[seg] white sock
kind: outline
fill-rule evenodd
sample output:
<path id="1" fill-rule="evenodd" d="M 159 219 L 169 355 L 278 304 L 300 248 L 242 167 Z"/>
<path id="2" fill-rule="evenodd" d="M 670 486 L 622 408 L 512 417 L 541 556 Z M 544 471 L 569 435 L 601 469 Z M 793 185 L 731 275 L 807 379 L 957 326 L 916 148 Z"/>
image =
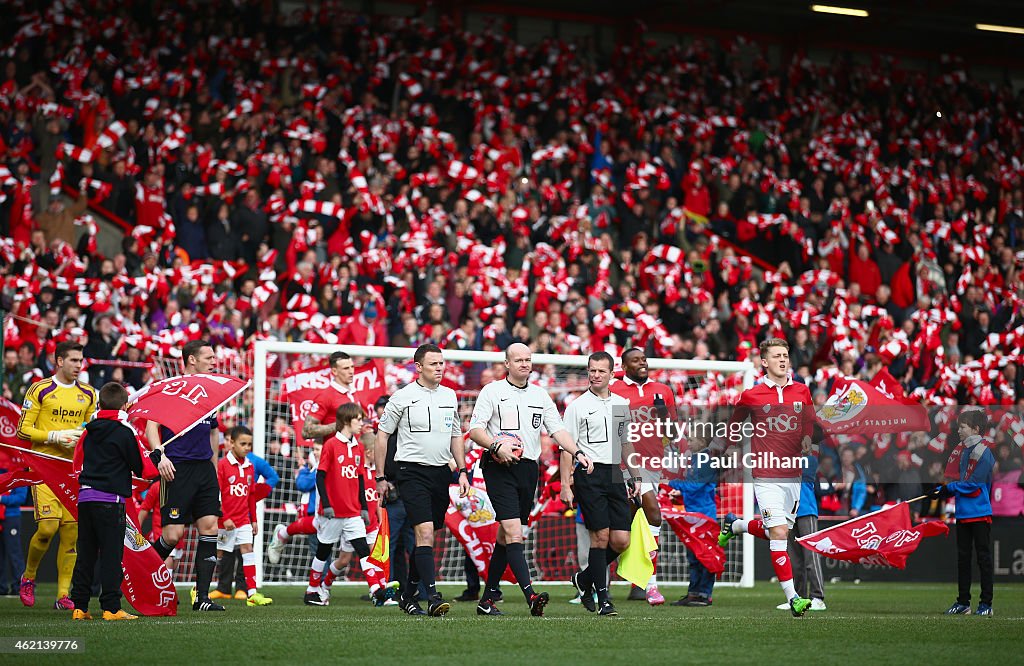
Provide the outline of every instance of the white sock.
<path id="1" fill-rule="evenodd" d="M 331 562 L 330 567 L 330 571 L 335 577 L 339 577 L 342 573 L 343 570 L 336 567 L 334 562 Z"/>
<path id="2" fill-rule="evenodd" d="M 731 524 L 730 528 L 733 534 L 742 534 L 748 532 L 748 525 L 749 521 L 744 519 L 738 519 Z"/>
<path id="3" fill-rule="evenodd" d="M 780 581 L 780 584 L 784 593 L 786 597 L 787 602 L 795 596 L 797 596 L 793 579 L 790 579 L 785 581 Z"/>

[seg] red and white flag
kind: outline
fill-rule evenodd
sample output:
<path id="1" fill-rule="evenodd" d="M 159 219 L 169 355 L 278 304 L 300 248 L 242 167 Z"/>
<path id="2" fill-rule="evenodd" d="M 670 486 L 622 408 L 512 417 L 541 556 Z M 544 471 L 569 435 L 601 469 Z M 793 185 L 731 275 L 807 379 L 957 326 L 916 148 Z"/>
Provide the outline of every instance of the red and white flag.
<path id="1" fill-rule="evenodd" d="M 718 575 L 725 571 L 726 556 L 724 549 L 718 545 L 719 526 L 717 521 L 701 513 L 682 511 L 674 507 L 666 497 L 658 497 L 663 519 L 667 521 L 673 532 L 707 569 L 711 573 Z"/>
<path id="2" fill-rule="evenodd" d="M 830 435 L 843 434 L 868 434 L 899 433 L 915 431 L 930 431 L 930 425 L 927 412 L 921 404 L 904 396 L 898 382 L 893 387 L 886 383 L 880 387 L 853 378 L 837 377 L 831 394 L 823 406 L 817 410 L 817 416 L 824 431 Z"/>
<path id="3" fill-rule="evenodd" d="M 151 420 L 159 423 L 179 436 L 199 423 L 249 386 L 251 381 L 227 375 L 200 373 L 164 379 L 153 383 L 131 396 L 127 412 L 131 420 Z"/>
<path id="4" fill-rule="evenodd" d="M 0 397 L 0 442 L 12 445 L 20 448 L 24 448 L 28 442 L 17 437 L 17 426 L 20 420 L 21 410 L 19 406 L 7 399 Z"/>
<path id="5" fill-rule="evenodd" d="M 922 538 L 948 534 L 949 527 L 940 521 L 928 521 L 914 526 L 911 522 L 908 503 L 902 502 L 797 539 L 801 546 L 832 559 L 856 562 L 863 564 L 905 569 L 907 557 L 920 545 Z"/>
<path id="6" fill-rule="evenodd" d="M 147 616 L 175 616 L 177 609 L 177 595 L 171 574 L 159 556 L 138 528 L 139 521 L 134 503 L 129 501 L 126 505 L 127 516 L 122 567 L 124 578 L 122 591 L 129 603 L 140 613 Z M 78 517 L 78 475 L 74 470 L 72 461 L 29 450 L 21 450 L 21 454 L 30 466 L 30 470 L 21 470 L 26 482 L 18 485 L 28 485 L 41 482 L 46 484 L 73 516 Z"/>

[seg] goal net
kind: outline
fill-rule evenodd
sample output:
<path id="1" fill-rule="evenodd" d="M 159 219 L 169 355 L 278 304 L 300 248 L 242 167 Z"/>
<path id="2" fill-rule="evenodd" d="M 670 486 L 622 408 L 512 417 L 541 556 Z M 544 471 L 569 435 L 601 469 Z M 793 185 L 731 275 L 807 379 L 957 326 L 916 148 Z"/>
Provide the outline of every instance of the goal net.
<path id="1" fill-rule="evenodd" d="M 415 379 L 411 349 L 258 341 L 250 359 L 228 359 L 232 374 L 252 368 L 252 397 L 228 408 L 253 429 L 255 453 L 273 464 L 281 480 L 269 498 L 258 505 L 260 532 L 256 545 L 260 584 L 294 584 L 306 581 L 312 552 L 309 537 L 299 534 L 289 540 L 278 565 L 269 564 L 263 556 L 276 525 L 288 525 L 305 514 L 308 497 L 296 484 L 299 469 L 306 464 L 310 449 L 301 437 L 300 425 L 309 409 L 308 393 L 328 384 L 328 354 L 341 349 L 356 359 L 356 391 L 377 387 L 388 394 Z M 578 566 L 576 524 L 572 507 L 566 507 L 543 479 L 550 474 L 557 481 L 557 456 L 550 440 L 541 465 L 542 484 L 525 545 L 535 581 L 564 583 Z M 751 363 L 649 359 L 651 377 L 672 386 L 678 403 L 692 410 L 725 399 L 727 385 L 738 391 L 753 384 L 753 367 Z M 445 383 L 457 387 L 465 431 L 483 380 L 504 374 L 503 353 L 454 350 L 444 350 L 447 366 Z M 534 380 L 548 390 L 561 412 L 567 399 L 586 391 L 586 356 L 534 354 Z M 753 509 L 753 489 L 742 469 L 722 474 L 717 490 L 718 518 L 730 511 L 751 516 Z M 666 523 L 661 530 L 658 576 L 662 583 L 686 583 L 689 574 L 685 547 Z M 465 583 L 465 549 L 450 529 L 439 529 L 435 544 L 439 582 Z M 719 584 L 748 587 L 753 585 L 753 538 L 747 535 L 731 541 L 727 548 L 727 564 Z M 178 581 L 186 580 L 190 570 L 188 553 L 177 574 Z M 346 581 L 362 581 L 357 567 L 350 567 Z"/>
<path id="2" fill-rule="evenodd" d="M 279 564 L 269 564 L 263 554 L 277 524 L 288 525 L 305 514 L 309 496 L 298 485 L 298 470 L 308 462 L 310 448 L 294 425 L 301 424 L 311 404 L 304 397 L 329 382 L 327 359 L 331 352 L 343 349 L 359 361 L 356 385 L 378 383 L 389 394 L 415 378 L 410 349 L 353 347 L 304 343 L 260 341 L 249 354 L 219 349 L 215 372 L 254 379 L 254 387 L 235 398 L 217 414 L 224 431 L 236 424 L 248 424 L 254 433 L 254 453 L 268 461 L 281 478 L 275 490 L 257 506 L 261 532 L 256 544 L 259 584 L 289 584 L 305 582 L 314 544 L 308 535 L 296 534 L 285 548 Z M 579 564 L 576 522 L 572 508 L 563 505 L 549 484 L 542 484 L 526 544 L 534 580 L 563 583 Z M 692 416 L 698 407 L 712 408 L 726 396 L 725 386 L 748 387 L 754 382 L 750 363 L 649 359 L 651 378 L 671 385 L 682 413 Z M 488 375 L 503 372 L 502 353 L 445 350 L 447 380 L 458 387 L 464 428 L 468 423 L 481 383 Z M 545 387 L 563 412 L 565 399 L 585 391 L 585 356 L 535 354 L 533 380 Z M 722 474 L 717 490 L 718 519 L 730 511 L 749 516 L 753 511 L 752 487 L 740 469 Z M 661 531 L 658 576 L 663 583 L 686 583 L 689 573 L 685 547 L 666 522 Z M 718 585 L 753 586 L 753 537 L 745 535 L 728 543 L 726 568 Z M 439 559 L 438 580 L 456 583 L 465 582 L 465 550 L 459 539 L 445 528 L 437 534 L 435 552 Z M 175 581 L 182 584 L 194 581 L 195 529 L 189 526 L 180 545 L 182 554 L 175 571 Z M 159 357 L 154 368 L 154 379 L 173 376 L 182 372 L 180 357 Z M 552 446 L 548 446 L 541 477 L 558 477 Z M 361 582 L 361 575 L 351 566 L 344 580 Z"/>

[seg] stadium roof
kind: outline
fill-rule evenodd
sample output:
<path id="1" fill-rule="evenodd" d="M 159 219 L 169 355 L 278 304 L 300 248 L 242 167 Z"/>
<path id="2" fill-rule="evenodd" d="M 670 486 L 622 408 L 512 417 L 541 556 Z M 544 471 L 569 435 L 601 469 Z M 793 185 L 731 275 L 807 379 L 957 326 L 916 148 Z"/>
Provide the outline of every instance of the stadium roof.
<path id="1" fill-rule="evenodd" d="M 715 33 L 719 31 L 738 32 L 789 47 L 879 50 L 907 56 L 928 57 L 946 54 L 963 56 L 968 63 L 1023 68 L 1019 55 L 1024 44 L 1024 35 L 983 31 L 976 27 L 978 23 L 1024 28 L 1024 2 L 1005 0 L 632 0 L 518 0 L 513 3 L 485 3 L 450 0 L 449 5 L 467 10 L 506 11 L 511 14 L 547 14 L 553 17 L 607 17 L 622 25 L 623 18 L 644 20 L 650 30 Z M 815 3 L 864 10 L 869 14 L 863 18 L 821 13 L 810 10 Z"/>

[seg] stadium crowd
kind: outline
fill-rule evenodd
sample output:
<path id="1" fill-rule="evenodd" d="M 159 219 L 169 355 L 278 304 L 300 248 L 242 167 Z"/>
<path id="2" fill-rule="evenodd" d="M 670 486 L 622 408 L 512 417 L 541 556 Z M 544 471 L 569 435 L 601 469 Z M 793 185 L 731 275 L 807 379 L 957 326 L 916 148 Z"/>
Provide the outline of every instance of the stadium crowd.
<path id="1" fill-rule="evenodd" d="M 330 8 L 276 17 L 258 3 L 157 3 L 135 7 L 106 2 L 62 2 L 41 13 L 15 1 L 22 11 L 0 28 L 0 275 L 11 314 L 4 323 L 4 395 L 18 403 L 31 381 L 53 373 L 53 345 L 68 338 L 85 342 L 92 385 L 115 379 L 138 388 L 150 379 L 152 359 L 193 339 L 210 338 L 223 354 L 243 355 L 254 338 L 411 347 L 431 340 L 446 348 L 500 350 L 519 340 L 538 352 L 578 354 L 639 344 L 653 357 L 748 360 L 766 336 L 789 339 L 793 369 L 821 404 L 837 374 L 866 377 L 881 364 L 927 405 L 977 404 L 1005 410 L 1024 401 L 1020 267 L 1024 257 L 1022 97 L 1009 86 L 979 82 L 955 59 L 922 73 L 881 55 L 864 65 L 840 54 L 823 66 L 800 54 L 773 66 L 763 46 L 740 39 L 655 49 L 638 28 L 634 40 L 602 55 L 589 40 L 518 45 L 498 24 L 478 35 L 462 31 L 445 19 L 369 19 Z M 872 479 L 886 464 L 919 474 L 922 484 L 939 475 L 949 447 L 923 436 L 832 442 L 843 510 L 880 499 Z M 682 402 L 727 400 L 739 387 L 712 375 L 702 379 L 669 377 Z M 1009 414 L 998 432 L 1000 471 L 1019 473 L 1024 423 Z M 87 204 L 128 223 L 119 254 L 102 256 Z M 478 386 L 481 370 L 452 364 L 448 381 L 459 389 Z"/>

